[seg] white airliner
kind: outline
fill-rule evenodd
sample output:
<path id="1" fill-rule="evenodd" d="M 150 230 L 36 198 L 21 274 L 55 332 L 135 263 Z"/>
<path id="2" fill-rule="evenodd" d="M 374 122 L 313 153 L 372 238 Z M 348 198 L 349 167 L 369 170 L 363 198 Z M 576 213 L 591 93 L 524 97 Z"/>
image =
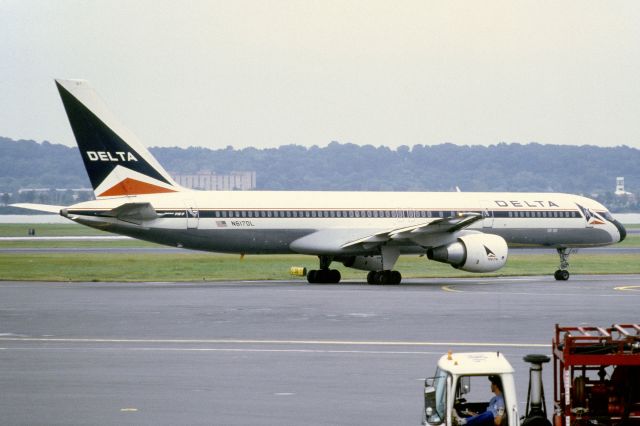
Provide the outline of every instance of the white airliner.
<path id="1" fill-rule="evenodd" d="M 486 193 L 348 192 L 196 191 L 179 186 L 131 132 L 121 125 L 88 83 L 82 80 L 55 80 L 97 199 L 66 207 L 31 204 L 16 204 L 20 207 L 59 213 L 74 222 L 115 233 L 167 245 L 207 251 L 248 254 L 275 254 L 298 253 L 318 256 L 320 269 L 309 271 L 307 278 L 310 283 L 338 283 L 341 277 L 338 270 L 330 269 L 331 262 L 339 262 L 348 267 L 368 271 L 367 282 L 371 284 L 398 284 L 402 275 L 393 269 L 400 254 L 426 254 L 428 259 L 450 264 L 457 269 L 473 272 L 493 272 L 506 265 L 509 247 L 525 247 L 556 248 L 560 258 L 560 268 L 554 273 L 557 280 L 569 279 L 568 260 L 572 248 L 603 246 L 623 241 L 627 233 L 599 202 L 580 196 L 555 193 Z"/>

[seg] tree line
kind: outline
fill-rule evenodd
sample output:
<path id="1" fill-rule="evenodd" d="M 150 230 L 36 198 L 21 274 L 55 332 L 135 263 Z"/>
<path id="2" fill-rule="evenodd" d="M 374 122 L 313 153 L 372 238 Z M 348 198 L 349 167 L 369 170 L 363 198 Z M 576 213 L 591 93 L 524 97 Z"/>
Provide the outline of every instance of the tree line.
<path id="1" fill-rule="evenodd" d="M 150 148 L 151 152 L 170 173 L 191 174 L 208 169 L 224 175 L 232 171 L 256 171 L 257 187 L 262 190 L 357 190 L 380 191 L 452 191 L 457 187 L 464 191 L 508 191 L 565 192 L 600 197 L 621 205 L 625 210 L 637 208 L 633 199 L 612 198 L 616 176 L 625 176 L 626 190 L 636 194 L 640 192 L 640 150 L 626 146 L 609 147 L 503 143 L 487 146 L 461 146 L 452 144 L 401 146 L 396 149 L 382 146 L 358 145 L 333 141 L 325 147 L 292 145 L 263 149 L 252 148 L 236 149 L 229 147 L 223 149 L 163 147 Z M 90 188 L 78 149 L 48 142 L 18 141 L 0 137 L 0 193 L 16 194 L 20 188 Z"/>

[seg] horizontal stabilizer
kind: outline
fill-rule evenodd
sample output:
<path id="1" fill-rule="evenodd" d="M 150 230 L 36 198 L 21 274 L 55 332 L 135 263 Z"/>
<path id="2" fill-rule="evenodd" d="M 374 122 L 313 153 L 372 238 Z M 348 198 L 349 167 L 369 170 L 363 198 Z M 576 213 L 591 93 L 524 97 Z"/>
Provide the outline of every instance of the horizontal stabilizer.
<path id="1" fill-rule="evenodd" d="M 59 214 L 62 209 L 67 206 L 48 205 L 44 204 L 26 203 L 17 203 L 15 204 L 11 204 L 8 206 L 14 207 L 45 212 L 50 213 Z"/>
<path id="2" fill-rule="evenodd" d="M 104 213 L 102 216 L 113 217 L 123 221 L 136 224 L 140 224 L 144 221 L 154 220 L 158 217 L 157 213 L 150 203 L 127 203 Z"/>
<path id="3" fill-rule="evenodd" d="M 158 214 L 150 203 L 146 202 L 134 203 L 126 203 L 110 210 L 95 212 L 91 213 L 90 216 L 113 218 L 126 222 L 140 225 L 145 221 L 150 221 L 158 218 Z M 87 213 L 81 210 L 67 209 L 65 208 L 61 213 L 63 216 L 68 217 L 75 221 L 78 216 L 87 215 Z"/>

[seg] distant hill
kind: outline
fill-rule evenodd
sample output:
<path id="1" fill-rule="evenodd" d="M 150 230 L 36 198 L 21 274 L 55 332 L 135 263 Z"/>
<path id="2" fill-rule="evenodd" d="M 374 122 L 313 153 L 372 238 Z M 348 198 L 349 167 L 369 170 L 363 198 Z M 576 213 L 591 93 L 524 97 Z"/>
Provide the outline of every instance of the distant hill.
<path id="1" fill-rule="evenodd" d="M 638 194 L 640 190 L 640 150 L 624 146 L 609 148 L 590 146 L 576 146 L 505 143 L 489 146 L 458 146 L 454 144 L 402 146 L 395 150 L 386 147 L 362 146 L 332 142 L 326 147 L 289 145 L 268 149 L 247 148 L 237 150 L 230 147 L 222 149 L 192 148 L 150 148 L 152 152 L 168 171 L 182 174 L 195 173 L 201 170 L 213 170 L 219 173 L 234 171 L 256 171 L 258 188 L 277 190 L 329 190 L 452 191 L 457 186 L 464 191 L 552 191 L 585 194 L 599 194 L 604 197 L 613 192 L 616 176 L 625 176 L 626 190 Z M 13 192 L 23 187 L 73 188 L 90 186 L 77 149 L 47 142 L 17 141 L 0 137 L 0 192 Z"/>
<path id="2" fill-rule="evenodd" d="M 416 145 L 412 147 L 403 146 L 395 150 L 385 147 L 362 146 L 332 142 L 325 148 L 287 145 L 271 149 L 248 148 L 240 150 L 230 148 L 214 150 L 203 148 L 155 148 L 151 150 L 161 163 L 169 170 L 194 172 L 201 169 L 211 169 L 221 172 L 236 170 L 256 170 L 259 189 L 358 190 L 435 190 L 449 191 L 458 186 L 464 191 L 552 191 L 578 193 L 613 192 L 616 176 L 625 176 L 627 190 L 638 192 L 640 188 L 640 150 L 627 147 L 605 148 L 590 146 L 569 146 L 530 144 L 501 144 L 490 146 L 460 146 L 449 144 L 430 146 Z"/>

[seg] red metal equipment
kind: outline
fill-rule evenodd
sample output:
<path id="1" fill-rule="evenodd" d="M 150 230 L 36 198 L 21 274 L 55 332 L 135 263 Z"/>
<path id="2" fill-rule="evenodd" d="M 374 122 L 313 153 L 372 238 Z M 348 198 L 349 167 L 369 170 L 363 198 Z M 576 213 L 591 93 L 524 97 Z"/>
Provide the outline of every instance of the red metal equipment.
<path id="1" fill-rule="evenodd" d="M 556 325 L 553 342 L 554 374 L 554 426 L 611 425 L 640 425 L 640 324 L 615 324 L 607 328 L 589 326 L 575 327 L 561 327 Z"/>

